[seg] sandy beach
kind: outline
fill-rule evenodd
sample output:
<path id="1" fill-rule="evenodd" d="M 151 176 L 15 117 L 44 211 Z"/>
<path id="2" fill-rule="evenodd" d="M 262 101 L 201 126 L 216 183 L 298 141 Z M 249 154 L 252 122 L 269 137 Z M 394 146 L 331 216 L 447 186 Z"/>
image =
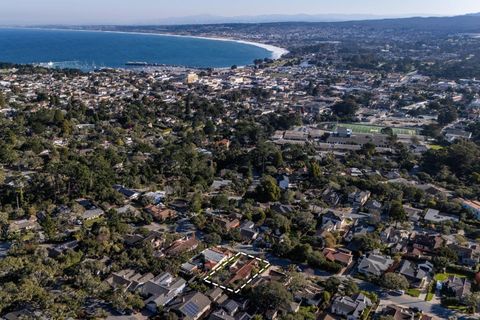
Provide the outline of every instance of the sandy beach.
<path id="1" fill-rule="evenodd" d="M 253 46 L 260 47 L 272 53 L 270 58 L 276 60 L 289 53 L 287 49 L 267 44 L 257 42 L 242 40 L 226 38 L 216 37 L 205 37 L 199 36 L 183 35 L 164 33 L 133 32 L 123 31 L 98 30 L 94 29 L 90 30 L 81 29 L 55 28 L 34 28 L 24 27 L 24 29 L 52 30 L 59 31 L 86 32 L 100 32 L 111 33 L 128 34 L 158 36 L 179 37 L 186 38 L 201 39 L 219 41 L 234 42 Z"/>

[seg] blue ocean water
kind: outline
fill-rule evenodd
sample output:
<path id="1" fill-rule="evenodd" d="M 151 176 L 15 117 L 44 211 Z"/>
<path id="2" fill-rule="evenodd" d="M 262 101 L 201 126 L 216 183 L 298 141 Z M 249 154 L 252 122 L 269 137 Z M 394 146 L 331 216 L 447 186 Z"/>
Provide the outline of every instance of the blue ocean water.
<path id="1" fill-rule="evenodd" d="M 8 62 L 24 64 L 45 64 L 65 68 L 75 68 L 86 70 L 108 67 L 113 68 L 125 68 L 127 62 L 133 61 L 180 66 L 195 67 L 229 67 L 233 65 L 247 65 L 252 64 L 254 59 L 270 57 L 271 53 L 265 49 L 251 45 L 241 43 L 182 37 L 177 37 L 142 34 L 114 33 L 104 32 L 6 28 L 0 28 L 0 62 Z"/>

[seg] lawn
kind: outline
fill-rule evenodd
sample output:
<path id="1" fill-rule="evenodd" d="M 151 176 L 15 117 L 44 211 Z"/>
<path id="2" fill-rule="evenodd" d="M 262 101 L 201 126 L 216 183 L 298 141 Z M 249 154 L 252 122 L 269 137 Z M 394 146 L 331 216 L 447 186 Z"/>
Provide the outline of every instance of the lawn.
<path id="1" fill-rule="evenodd" d="M 424 300 L 429 301 L 431 301 L 433 299 L 434 295 L 434 293 L 430 292 L 426 295 L 426 299 Z"/>
<path id="2" fill-rule="evenodd" d="M 439 145 L 430 145 L 430 147 L 429 145 L 430 149 L 435 150 L 439 150 L 443 149 L 443 147 Z"/>
<path id="3" fill-rule="evenodd" d="M 435 275 L 434 280 L 442 282 L 446 280 L 451 276 L 456 276 L 460 278 L 466 278 L 466 276 L 458 274 L 452 273 L 440 273 Z"/>
<path id="4" fill-rule="evenodd" d="M 413 297 L 419 297 L 421 293 L 420 290 L 416 289 L 408 289 L 407 291 L 406 289 L 406 294 L 407 294 Z"/>
<path id="5" fill-rule="evenodd" d="M 344 123 L 336 125 L 334 129 L 336 129 L 336 127 L 344 127 L 350 129 L 355 133 L 375 134 L 375 133 L 379 134 L 384 127 L 378 126 L 369 125 L 353 124 L 342 124 Z M 392 128 L 393 133 L 396 134 L 415 136 L 417 135 L 417 131 L 415 129 L 399 128 Z"/>
<path id="6" fill-rule="evenodd" d="M 85 227 L 90 228 L 97 222 L 99 223 L 105 220 L 105 218 L 104 217 L 100 217 L 98 218 L 97 218 L 85 221 L 84 224 Z"/>

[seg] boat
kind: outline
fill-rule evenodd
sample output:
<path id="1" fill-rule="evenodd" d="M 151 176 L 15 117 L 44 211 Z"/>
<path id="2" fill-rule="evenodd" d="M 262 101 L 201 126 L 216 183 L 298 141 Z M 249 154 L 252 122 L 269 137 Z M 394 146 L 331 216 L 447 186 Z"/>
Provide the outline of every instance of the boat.
<path id="1" fill-rule="evenodd" d="M 146 62 L 142 62 L 130 61 L 125 64 L 128 66 L 147 66 L 150 65 Z"/>

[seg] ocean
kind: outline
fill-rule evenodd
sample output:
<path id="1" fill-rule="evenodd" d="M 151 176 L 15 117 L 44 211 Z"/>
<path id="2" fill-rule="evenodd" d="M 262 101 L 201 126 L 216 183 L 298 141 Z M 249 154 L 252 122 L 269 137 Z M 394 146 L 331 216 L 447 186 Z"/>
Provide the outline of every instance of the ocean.
<path id="1" fill-rule="evenodd" d="M 229 67 L 233 65 L 242 66 L 252 64 L 254 60 L 272 57 L 272 52 L 264 48 L 246 43 L 197 38 L 145 34 L 84 31 L 54 30 L 17 28 L 0 28 L 0 62 L 7 62 L 23 64 L 35 64 L 63 68 L 74 68 L 86 71 L 102 68 L 127 68 L 126 62 L 145 62 L 151 64 L 161 64 L 177 66 L 208 68 L 216 68 Z"/>

